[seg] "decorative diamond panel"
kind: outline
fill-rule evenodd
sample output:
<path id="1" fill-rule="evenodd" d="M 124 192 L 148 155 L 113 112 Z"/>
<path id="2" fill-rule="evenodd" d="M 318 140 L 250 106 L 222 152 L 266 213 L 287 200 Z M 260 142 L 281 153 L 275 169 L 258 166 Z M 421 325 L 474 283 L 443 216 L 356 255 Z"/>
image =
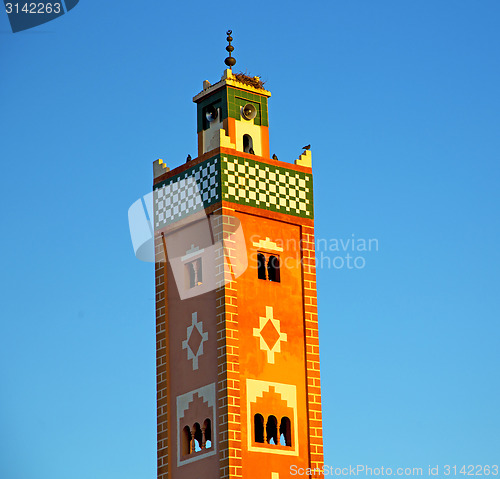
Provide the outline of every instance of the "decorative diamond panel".
<path id="1" fill-rule="evenodd" d="M 288 334 L 281 331 L 281 324 L 279 320 L 273 317 L 273 307 L 269 306 L 266 306 L 266 316 L 262 317 L 259 317 L 259 328 L 253 328 L 253 336 L 259 338 L 260 349 L 267 352 L 267 361 L 273 365 L 275 362 L 275 354 L 281 352 L 281 343 L 288 341 Z"/>
<path id="2" fill-rule="evenodd" d="M 230 155 L 222 155 L 221 161 L 222 171 L 222 199 L 229 201 L 287 214 L 313 219 L 312 175 L 302 172 L 289 170 L 282 167 L 260 163 L 254 160 L 241 158 Z"/>
<path id="3" fill-rule="evenodd" d="M 155 186 L 154 193 L 155 229 L 158 229 L 209 206 L 221 200 L 219 172 L 219 157 L 213 157 L 193 167 L 178 175 L 171 177 Z"/>

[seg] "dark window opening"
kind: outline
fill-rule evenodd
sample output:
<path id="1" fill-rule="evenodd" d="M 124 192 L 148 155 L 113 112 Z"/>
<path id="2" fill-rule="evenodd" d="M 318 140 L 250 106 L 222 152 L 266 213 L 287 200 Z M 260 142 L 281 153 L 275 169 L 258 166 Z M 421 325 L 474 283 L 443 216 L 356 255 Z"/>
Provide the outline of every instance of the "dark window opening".
<path id="1" fill-rule="evenodd" d="M 193 443 L 192 447 L 192 451 L 197 452 L 201 451 L 203 440 L 203 436 L 200 425 L 199 423 L 195 423 L 193 428 L 194 430 Z"/>
<path id="2" fill-rule="evenodd" d="M 181 443 L 182 451 L 182 455 L 189 455 L 191 451 L 191 443 L 192 439 L 191 432 L 189 426 L 185 426 L 183 429 L 182 434 L 182 439 Z"/>
<path id="3" fill-rule="evenodd" d="M 278 443 L 278 433 L 277 420 L 275 416 L 272 415 L 268 417 L 268 420 L 266 425 L 266 429 L 267 443 L 273 445 L 277 445 Z"/>
<path id="4" fill-rule="evenodd" d="M 256 414 L 254 417 L 254 438 L 256 443 L 264 443 L 264 417 L 260 414 Z"/>
<path id="5" fill-rule="evenodd" d="M 273 255 L 269 257 L 268 263 L 267 265 L 268 277 L 269 281 L 280 282 L 280 274 L 279 259 L 278 257 Z"/>
<path id="6" fill-rule="evenodd" d="M 288 446 L 292 446 L 291 439 L 291 423 L 289 418 L 284 416 L 281 420 L 279 431 L 280 435 L 280 445 Z"/>
<path id="7" fill-rule="evenodd" d="M 257 266 L 258 278 L 263 280 L 267 280 L 275 282 L 280 282 L 280 259 L 278 255 L 271 255 L 260 252 L 257 255 Z"/>
<path id="8" fill-rule="evenodd" d="M 270 446 L 279 446 L 292 447 L 292 433 L 291 422 L 289 417 L 284 416 L 279 423 L 275 415 L 269 415 L 266 424 L 263 416 L 258 413 L 254 415 L 253 426 L 254 443 L 266 444 Z"/>
<path id="9" fill-rule="evenodd" d="M 266 259 L 264 254 L 260 253 L 259 252 L 257 256 L 258 262 L 258 278 L 261 279 L 265 280 L 267 279 L 266 272 Z"/>
<path id="10" fill-rule="evenodd" d="M 188 274 L 189 286 L 191 288 L 202 284 L 203 279 L 202 276 L 202 266 L 201 257 L 195 260 L 186 264 Z"/>
<path id="11" fill-rule="evenodd" d="M 195 423 L 192 428 L 185 426 L 181 432 L 181 451 L 183 456 L 201 452 L 212 447 L 212 436 L 211 421 L 207 417 L 201 427 L 199 422 Z"/>
<path id="12" fill-rule="evenodd" d="M 212 443 L 211 421 L 207 418 L 204 422 L 204 424 L 202 430 L 204 438 L 203 445 L 202 443 L 202 448 L 210 448 Z"/>
<path id="13" fill-rule="evenodd" d="M 253 140 L 251 136 L 247 134 L 243 135 L 243 148 L 244 152 L 253 154 Z"/>

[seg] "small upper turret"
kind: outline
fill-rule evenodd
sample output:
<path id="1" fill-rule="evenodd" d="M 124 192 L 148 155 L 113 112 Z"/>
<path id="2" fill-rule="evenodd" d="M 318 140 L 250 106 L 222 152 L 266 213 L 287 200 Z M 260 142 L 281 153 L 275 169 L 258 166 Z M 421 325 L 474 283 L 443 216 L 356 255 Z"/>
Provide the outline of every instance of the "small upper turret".
<path id="1" fill-rule="evenodd" d="M 242 73 L 233 73 L 231 68 L 237 62 L 232 55 L 234 48 L 231 44 L 232 39 L 230 29 L 227 38 L 229 43 L 226 49 L 230 54 L 225 60 L 226 65 L 230 67 L 224 71 L 220 81 L 212 85 L 209 81 L 205 80 L 203 84 L 203 90 L 192 99 L 198 106 L 197 112 L 198 156 L 220 147 L 224 147 L 259 156 L 269 158 L 268 106 L 267 102 L 272 93 L 264 89 L 264 84 L 259 77 L 252 77 Z"/>

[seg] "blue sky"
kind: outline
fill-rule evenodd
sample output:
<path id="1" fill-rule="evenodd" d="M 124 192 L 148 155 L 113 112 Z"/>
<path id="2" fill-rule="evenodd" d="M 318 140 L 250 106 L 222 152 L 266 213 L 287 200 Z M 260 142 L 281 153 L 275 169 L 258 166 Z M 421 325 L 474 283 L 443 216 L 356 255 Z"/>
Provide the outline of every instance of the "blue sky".
<path id="1" fill-rule="evenodd" d="M 75 9 L 53 22 L 12 35 L 6 14 L 0 13 L 0 130 L 2 250 L 0 346 L 0 477 L 7 479 L 155 478 L 155 382 L 154 285 L 152 265 L 135 260 L 128 231 L 127 207 L 151 189 L 153 159 L 162 158 L 172 167 L 181 164 L 188 153 L 196 155 L 195 106 L 191 100 L 206 79 L 215 82 L 224 70 L 225 30 L 232 28 L 238 69 L 262 76 L 273 95 L 269 104 L 271 149 L 281 160 L 293 161 L 307 142 L 312 144 L 315 185 L 316 235 L 323 239 L 377 238 L 379 250 L 362 253 L 367 265 L 361 269 L 318 269 L 318 282 L 326 464 L 424 467 L 430 464 L 499 464 L 500 456 L 499 249 L 499 165 L 500 5 L 496 0 L 420 2 L 377 0 L 245 3 L 95 1 L 82 0 Z M 326 252 L 332 259 L 347 252 Z"/>

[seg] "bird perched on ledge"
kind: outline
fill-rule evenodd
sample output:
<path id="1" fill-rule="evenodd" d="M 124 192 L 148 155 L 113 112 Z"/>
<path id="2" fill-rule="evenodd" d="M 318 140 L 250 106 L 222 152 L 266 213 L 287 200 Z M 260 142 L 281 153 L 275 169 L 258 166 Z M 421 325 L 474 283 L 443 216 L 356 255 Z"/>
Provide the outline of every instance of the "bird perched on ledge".
<path id="1" fill-rule="evenodd" d="M 186 163 L 192 160 L 192 158 L 190 154 L 188 154 L 186 159 Z"/>
<path id="2" fill-rule="evenodd" d="M 310 144 L 307 145 L 302 148 L 305 150 L 310 150 L 311 146 Z"/>
<path id="3" fill-rule="evenodd" d="M 274 160 L 278 160 L 278 158 L 276 154 L 273 154 L 272 159 Z"/>

